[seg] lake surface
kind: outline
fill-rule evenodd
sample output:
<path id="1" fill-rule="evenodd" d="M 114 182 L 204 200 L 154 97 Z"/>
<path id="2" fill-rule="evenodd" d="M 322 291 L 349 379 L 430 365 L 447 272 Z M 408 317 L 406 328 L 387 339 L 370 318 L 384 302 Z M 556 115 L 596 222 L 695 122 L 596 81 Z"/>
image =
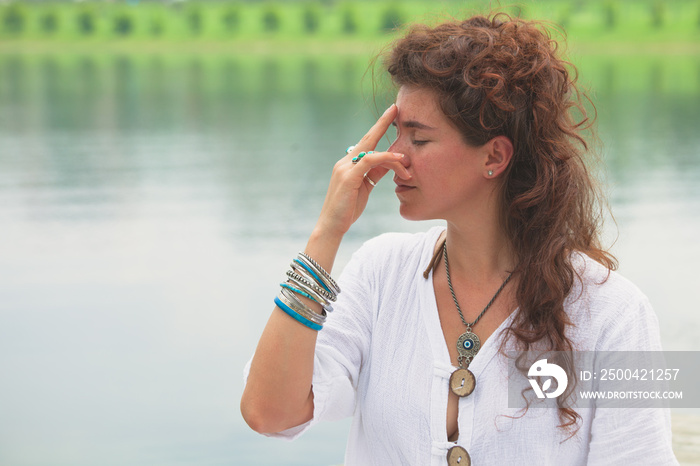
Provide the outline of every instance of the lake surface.
<path id="1" fill-rule="evenodd" d="M 290 259 L 302 248 L 318 214 L 334 161 L 367 130 L 378 114 L 369 90 L 365 57 L 265 57 L 137 55 L 6 55 L 0 57 L 0 464 L 18 465 L 325 465 L 342 463 L 347 421 L 317 428 L 297 442 L 287 443 L 253 434 L 240 418 L 238 405 L 242 389 L 242 368 L 252 354 Z M 700 350 L 700 307 L 696 296 L 700 253 L 700 57 L 582 57 L 574 58 L 581 68 L 581 82 L 594 88 L 606 183 L 617 225 L 609 223 L 605 233 L 621 263 L 620 270 L 649 296 L 658 315 L 666 350 Z M 341 250 L 336 273 L 362 241 L 386 230 L 421 231 L 433 224 L 404 222 L 399 215 L 391 183 L 380 183 L 363 218 L 352 228 Z"/>

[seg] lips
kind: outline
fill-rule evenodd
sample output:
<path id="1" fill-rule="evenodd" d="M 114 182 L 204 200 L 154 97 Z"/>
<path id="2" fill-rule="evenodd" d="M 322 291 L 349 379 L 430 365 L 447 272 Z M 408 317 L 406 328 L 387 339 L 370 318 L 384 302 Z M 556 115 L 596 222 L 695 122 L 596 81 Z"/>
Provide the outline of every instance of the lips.
<path id="1" fill-rule="evenodd" d="M 397 194 L 409 191 L 416 188 L 416 187 L 405 183 L 404 181 L 397 177 L 394 177 L 394 181 L 397 185 L 395 191 Z"/>

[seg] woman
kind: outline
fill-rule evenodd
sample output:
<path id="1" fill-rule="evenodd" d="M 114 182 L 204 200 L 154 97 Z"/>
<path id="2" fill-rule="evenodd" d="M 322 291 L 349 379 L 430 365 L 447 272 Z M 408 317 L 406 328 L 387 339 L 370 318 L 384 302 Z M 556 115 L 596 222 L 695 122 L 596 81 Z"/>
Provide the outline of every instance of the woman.
<path id="1" fill-rule="evenodd" d="M 676 464 L 670 445 L 670 420 L 664 410 L 574 410 L 564 405 L 552 410 L 508 409 L 507 350 L 537 349 L 586 351 L 660 349 L 658 324 L 646 298 L 631 284 L 612 271 L 616 262 L 600 245 L 596 190 L 583 161 L 587 146 L 580 133 L 587 121 L 567 64 L 558 57 L 557 44 L 539 24 L 498 15 L 442 24 L 434 28 L 417 26 L 396 43 L 386 59 L 387 70 L 399 88 L 396 100 L 364 137 L 335 165 L 321 214 L 304 251 L 294 261 L 250 365 L 242 403 L 243 418 L 258 432 L 293 438 L 318 421 L 354 416 L 345 465 L 404 464 Z M 413 220 L 444 219 L 447 225 L 418 235 L 386 234 L 367 242 L 344 269 L 339 288 L 328 274 L 344 234 L 362 213 L 372 188 L 392 170 L 402 217 Z M 398 136 L 387 152 L 372 151 L 392 123 Z"/>

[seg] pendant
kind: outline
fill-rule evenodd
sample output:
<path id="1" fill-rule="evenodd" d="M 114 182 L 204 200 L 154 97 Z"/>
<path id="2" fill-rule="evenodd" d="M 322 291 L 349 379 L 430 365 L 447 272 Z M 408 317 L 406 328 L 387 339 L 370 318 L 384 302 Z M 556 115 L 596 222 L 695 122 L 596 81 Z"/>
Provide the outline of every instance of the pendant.
<path id="1" fill-rule="evenodd" d="M 468 396 L 474 391 L 475 385 L 475 377 L 471 371 L 465 368 L 460 368 L 453 372 L 450 378 L 450 390 L 456 395 L 460 397 Z"/>
<path id="2" fill-rule="evenodd" d="M 470 330 L 472 329 L 468 327 L 464 334 L 459 337 L 457 343 L 459 369 L 453 372 L 450 378 L 450 390 L 457 396 L 462 397 L 470 395 L 474 390 L 476 382 L 474 374 L 467 368 L 480 349 L 481 344 L 479 337 Z"/>
<path id="3" fill-rule="evenodd" d="M 471 331 L 471 328 L 467 328 L 464 334 L 459 337 L 457 342 L 458 360 L 460 367 L 468 367 L 469 364 L 480 349 L 481 345 L 480 340 L 476 334 Z M 465 359 L 467 363 L 464 365 Z"/>

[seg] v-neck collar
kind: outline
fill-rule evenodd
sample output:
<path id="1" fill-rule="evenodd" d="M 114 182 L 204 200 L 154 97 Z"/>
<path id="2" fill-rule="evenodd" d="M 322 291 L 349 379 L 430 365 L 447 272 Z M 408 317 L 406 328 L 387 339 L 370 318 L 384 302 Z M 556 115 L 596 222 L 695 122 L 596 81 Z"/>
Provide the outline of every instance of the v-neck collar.
<path id="1" fill-rule="evenodd" d="M 445 370 L 451 371 L 458 368 L 452 364 L 446 340 L 441 325 L 438 311 L 437 302 L 433 281 L 433 269 L 426 280 L 421 275 L 420 279 L 426 281 L 425 286 L 421 288 L 421 308 L 435 362 Z M 482 371 L 489 363 L 497 353 L 503 337 L 502 333 L 511 323 L 518 310 L 517 307 L 482 344 L 480 350 L 469 365 L 469 369 L 477 378 Z M 430 261 L 434 253 L 434 248 L 444 229 L 435 228 L 427 243 L 423 256 L 425 265 Z"/>

